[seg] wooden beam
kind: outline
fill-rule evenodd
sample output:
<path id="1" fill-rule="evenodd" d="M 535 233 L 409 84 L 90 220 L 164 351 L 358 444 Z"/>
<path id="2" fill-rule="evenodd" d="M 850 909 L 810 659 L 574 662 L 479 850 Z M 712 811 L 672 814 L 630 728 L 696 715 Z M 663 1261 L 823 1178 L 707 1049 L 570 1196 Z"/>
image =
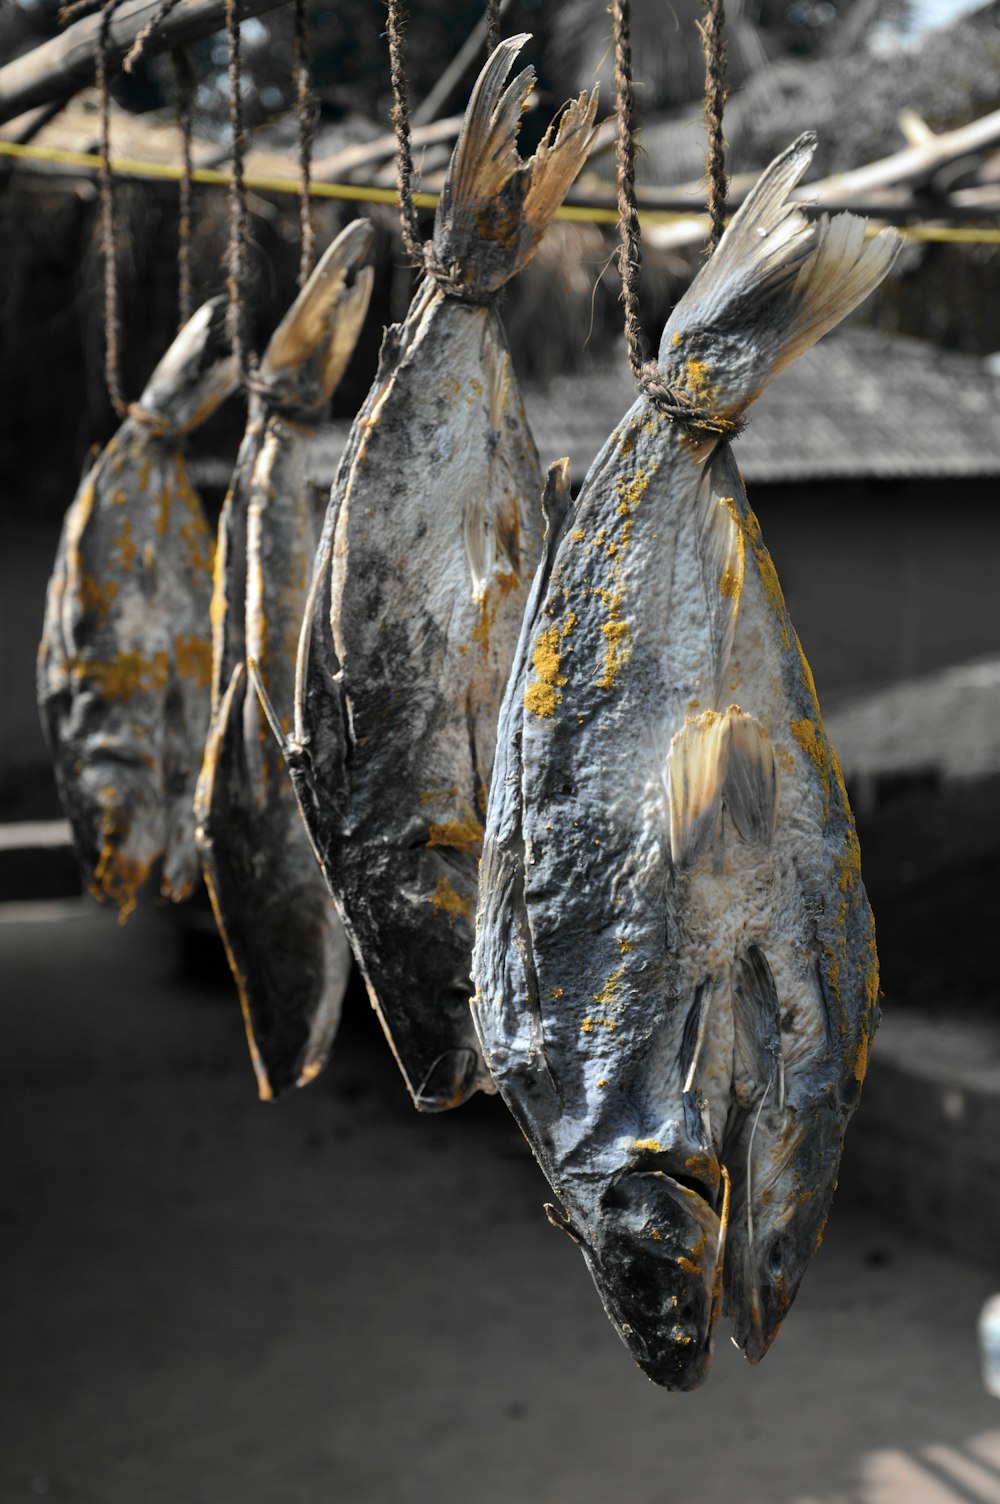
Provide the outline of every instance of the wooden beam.
<path id="1" fill-rule="evenodd" d="M 79 20 L 56 37 L 0 67 L 0 124 L 57 98 L 66 98 L 92 82 L 102 16 L 98 13 Z M 224 24 L 224 0 L 181 0 L 146 44 L 148 54 L 198 41 L 220 30 Z M 114 16 L 110 26 L 109 57 L 116 67 L 156 10 L 160 0 L 125 0 Z M 275 9 L 283 0 L 238 0 L 237 11 L 241 20 Z"/>

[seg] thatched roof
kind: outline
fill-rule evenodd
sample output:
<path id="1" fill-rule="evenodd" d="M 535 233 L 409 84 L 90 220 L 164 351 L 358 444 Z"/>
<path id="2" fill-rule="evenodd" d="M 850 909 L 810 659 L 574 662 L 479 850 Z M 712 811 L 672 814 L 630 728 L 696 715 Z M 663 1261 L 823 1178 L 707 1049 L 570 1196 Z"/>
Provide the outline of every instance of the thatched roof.
<path id="1" fill-rule="evenodd" d="M 750 481 L 772 482 L 808 479 L 976 476 L 1000 475 L 1000 381 L 979 358 L 943 351 L 923 342 L 852 330 L 825 340 L 795 364 L 794 372 L 779 378 L 752 407 L 746 431 L 734 447 L 742 469 Z M 528 390 L 527 403 L 541 455 L 546 459 L 569 453 L 575 479 L 580 479 L 605 438 L 632 401 L 634 388 L 623 357 L 587 373 L 558 378 L 544 391 Z"/>
<path id="2" fill-rule="evenodd" d="M 1000 379 L 981 358 L 945 351 L 920 341 L 850 329 L 826 340 L 795 363 L 794 372 L 779 378 L 752 407 L 747 429 L 734 448 L 747 480 L 759 483 L 832 479 L 981 477 L 1000 476 Z M 558 377 L 545 387 L 525 387 L 526 405 L 543 462 L 569 454 L 574 482 L 580 482 L 596 453 L 634 398 L 634 388 L 623 353 L 583 372 Z M 317 467 L 317 480 L 331 478 L 349 426 L 332 424 Z"/>

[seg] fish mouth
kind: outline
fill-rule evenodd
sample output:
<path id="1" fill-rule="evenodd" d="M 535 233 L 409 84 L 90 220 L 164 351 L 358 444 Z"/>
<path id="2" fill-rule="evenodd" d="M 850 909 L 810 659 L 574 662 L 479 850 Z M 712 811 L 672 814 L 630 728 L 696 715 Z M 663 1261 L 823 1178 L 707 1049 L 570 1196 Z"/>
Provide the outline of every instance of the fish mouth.
<path id="1" fill-rule="evenodd" d="M 607 1313 L 641 1369 L 656 1383 L 673 1390 L 691 1390 L 703 1382 L 710 1367 L 719 1308 L 718 1262 L 722 1243 L 722 1222 L 705 1193 L 710 1188 L 700 1179 L 669 1174 L 665 1170 L 627 1165 L 609 1184 L 602 1197 L 596 1235 L 584 1252 Z"/>

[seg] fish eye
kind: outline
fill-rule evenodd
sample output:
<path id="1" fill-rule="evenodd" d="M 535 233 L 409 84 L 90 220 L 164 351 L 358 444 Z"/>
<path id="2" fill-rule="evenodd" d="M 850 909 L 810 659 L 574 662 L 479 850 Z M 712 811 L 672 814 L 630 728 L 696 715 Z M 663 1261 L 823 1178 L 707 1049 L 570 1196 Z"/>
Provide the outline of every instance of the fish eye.
<path id="1" fill-rule="evenodd" d="M 784 1246 L 784 1240 L 779 1237 L 772 1242 L 769 1249 L 767 1259 L 770 1270 L 775 1274 L 780 1274 L 785 1267 Z"/>

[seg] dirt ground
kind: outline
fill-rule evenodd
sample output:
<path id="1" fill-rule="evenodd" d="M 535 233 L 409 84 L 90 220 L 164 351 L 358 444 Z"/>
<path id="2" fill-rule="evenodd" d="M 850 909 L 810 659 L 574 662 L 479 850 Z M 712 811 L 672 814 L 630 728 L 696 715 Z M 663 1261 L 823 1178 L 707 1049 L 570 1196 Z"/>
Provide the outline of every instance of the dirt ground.
<path id="1" fill-rule="evenodd" d="M 973 1324 L 983 1300 L 1000 1278 L 905 1238 L 852 1198 L 850 1156 L 863 1152 L 863 1105 L 827 1237 L 777 1343 L 760 1368 L 751 1371 L 723 1335 L 708 1385 L 692 1396 L 668 1395 L 642 1378 L 606 1321 L 577 1250 L 543 1219 L 544 1182 L 500 1103 L 482 1100 L 456 1114 L 422 1120 L 411 1111 L 367 1004 L 355 995 L 331 1070 L 316 1085 L 274 1108 L 256 1102 L 235 1000 L 206 950 L 180 971 L 175 931 L 166 915 L 136 916 L 123 931 L 103 912 L 0 926 L 3 995 L 0 1340 L 0 1504 L 40 1498 L 84 1504 L 530 1504 L 994 1504 L 1000 1500 L 1000 1405 L 981 1389 Z"/>

